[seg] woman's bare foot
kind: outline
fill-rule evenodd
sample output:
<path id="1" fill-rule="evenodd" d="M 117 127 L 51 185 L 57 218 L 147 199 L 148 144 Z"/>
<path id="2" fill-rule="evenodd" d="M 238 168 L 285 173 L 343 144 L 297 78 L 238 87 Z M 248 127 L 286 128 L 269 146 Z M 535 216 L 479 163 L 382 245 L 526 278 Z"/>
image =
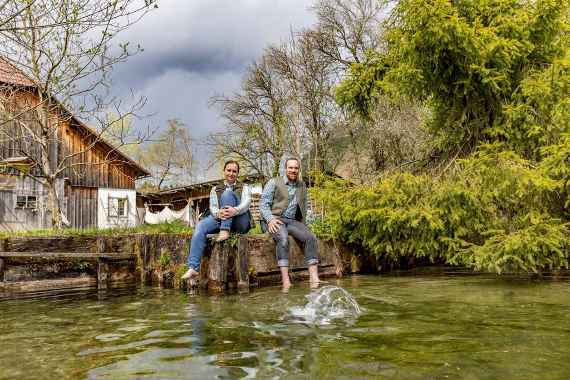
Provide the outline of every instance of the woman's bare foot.
<path id="1" fill-rule="evenodd" d="M 199 274 L 199 272 L 198 272 L 192 268 L 190 268 L 182 275 L 181 279 L 186 280 L 190 280 L 193 278 L 198 276 Z"/>
<path id="2" fill-rule="evenodd" d="M 227 230 L 220 230 L 220 231 L 216 239 L 214 240 L 217 242 L 221 242 L 228 239 L 230 236 L 230 232 Z"/>

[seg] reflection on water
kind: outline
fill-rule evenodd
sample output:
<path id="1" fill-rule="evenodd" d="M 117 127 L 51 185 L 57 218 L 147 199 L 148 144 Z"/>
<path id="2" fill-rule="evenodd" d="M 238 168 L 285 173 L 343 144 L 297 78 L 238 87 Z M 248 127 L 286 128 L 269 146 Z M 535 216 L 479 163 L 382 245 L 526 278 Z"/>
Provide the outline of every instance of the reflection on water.
<path id="1" fill-rule="evenodd" d="M 312 379 L 318 378 L 365 379 L 567 379 L 570 367 L 567 359 L 570 353 L 570 282 L 533 282 L 521 279 L 505 280 L 481 276 L 419 276 L 397 277 L 356 276 L 344 279 L 314 292 L 304 285 L 295 285 L 288 294 L 282 294 L 279 287 L 259 289 L 250 293 L 221 297 L 193 296 L 174 290 L 151 288 L 126 288 L 103 292 L 86 290 L 63 293 L 42 293 L 40 298 L 25 298 L 0 301 L 0 379 L 214 379 L 279 378 Z"/>

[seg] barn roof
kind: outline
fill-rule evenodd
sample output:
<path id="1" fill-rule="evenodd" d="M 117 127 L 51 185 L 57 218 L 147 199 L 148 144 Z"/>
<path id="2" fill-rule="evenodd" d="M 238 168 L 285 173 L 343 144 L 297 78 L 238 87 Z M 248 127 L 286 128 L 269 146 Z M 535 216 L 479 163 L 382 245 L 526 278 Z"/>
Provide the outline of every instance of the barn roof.
<path id="1" fill-rule="evenodd" d="M 61 112 L 70 117 L 73 122 L 72 124 L 82 129 L 97 138 L 97 143 L 114 152 L 120 157 L 122 162 L 134 168 L 137 172 L 137 178 L 147 177 L 151 175 L 149 171 L 144 168 L 135 161 L 121 152 L 113 145 L 100 137 L 98 133 L 75 116 L 62 104 L 58 102 Z M 0 84 L 5 84 L 13 86 L 17 86 L 38 89 L 39 87 L 35 82 L 19 69 L 2 57 L 0 57 Z"/>

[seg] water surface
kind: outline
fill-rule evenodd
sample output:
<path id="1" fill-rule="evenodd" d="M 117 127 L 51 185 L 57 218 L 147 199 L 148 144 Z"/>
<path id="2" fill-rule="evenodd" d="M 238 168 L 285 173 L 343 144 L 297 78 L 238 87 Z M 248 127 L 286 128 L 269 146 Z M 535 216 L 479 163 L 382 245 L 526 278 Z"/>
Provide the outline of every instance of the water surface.
<path id="1" fill-rule="evenodd" d="M 287 295 L 277 287 L 258 289 L 249 293 L 219 297 L 187 294 L 177 290 L 152 288 L 125 288 L 101 292 L 89 290 L 45 294 L 38 298 L 5 299 L 0 302 L 0 379 L 242 379 L 246 378 L 337 379 L 570 379 L 570 282 L 536 281 L 479 276 L 427 276 L 357 276 L 331 281 L 331 285 L 340 286 L 352 294 L 362 309 L 361 315 L 317 320 L 303 313 L 310 290 L 306 285 L 296 284 Z"/>

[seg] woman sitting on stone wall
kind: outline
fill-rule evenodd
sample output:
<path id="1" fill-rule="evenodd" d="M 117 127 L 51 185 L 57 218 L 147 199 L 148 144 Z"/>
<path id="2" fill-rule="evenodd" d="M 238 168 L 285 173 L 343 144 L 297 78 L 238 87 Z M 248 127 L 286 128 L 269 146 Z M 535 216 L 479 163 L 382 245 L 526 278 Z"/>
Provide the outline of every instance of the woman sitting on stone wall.
<path id="1" fill-rule="evenodd" d="M 239 173 L 239 162 L 231 160 L 224 163 L 224 181 L 213 187 L 210 193 L 210 204 L 209 202 L 210 215 L 198 223 L 193 233 L 187 263 L 189 268 L 186 273 L 182 276 L 182 279 L 191 279 L 199 274 L 201 258 L 203 254 L 207 241 L 207 235 L 219 232 L 216 241 L 219 242 L 225 240 L 229 237 L 230 231 L 234 231 L 240 233 L 247 233 L 250 229 L 252 225 L 252 218 L 249 209 L 251 201 L 251 191 L 248 185 L 242 183 L 236 180 Z"/>

